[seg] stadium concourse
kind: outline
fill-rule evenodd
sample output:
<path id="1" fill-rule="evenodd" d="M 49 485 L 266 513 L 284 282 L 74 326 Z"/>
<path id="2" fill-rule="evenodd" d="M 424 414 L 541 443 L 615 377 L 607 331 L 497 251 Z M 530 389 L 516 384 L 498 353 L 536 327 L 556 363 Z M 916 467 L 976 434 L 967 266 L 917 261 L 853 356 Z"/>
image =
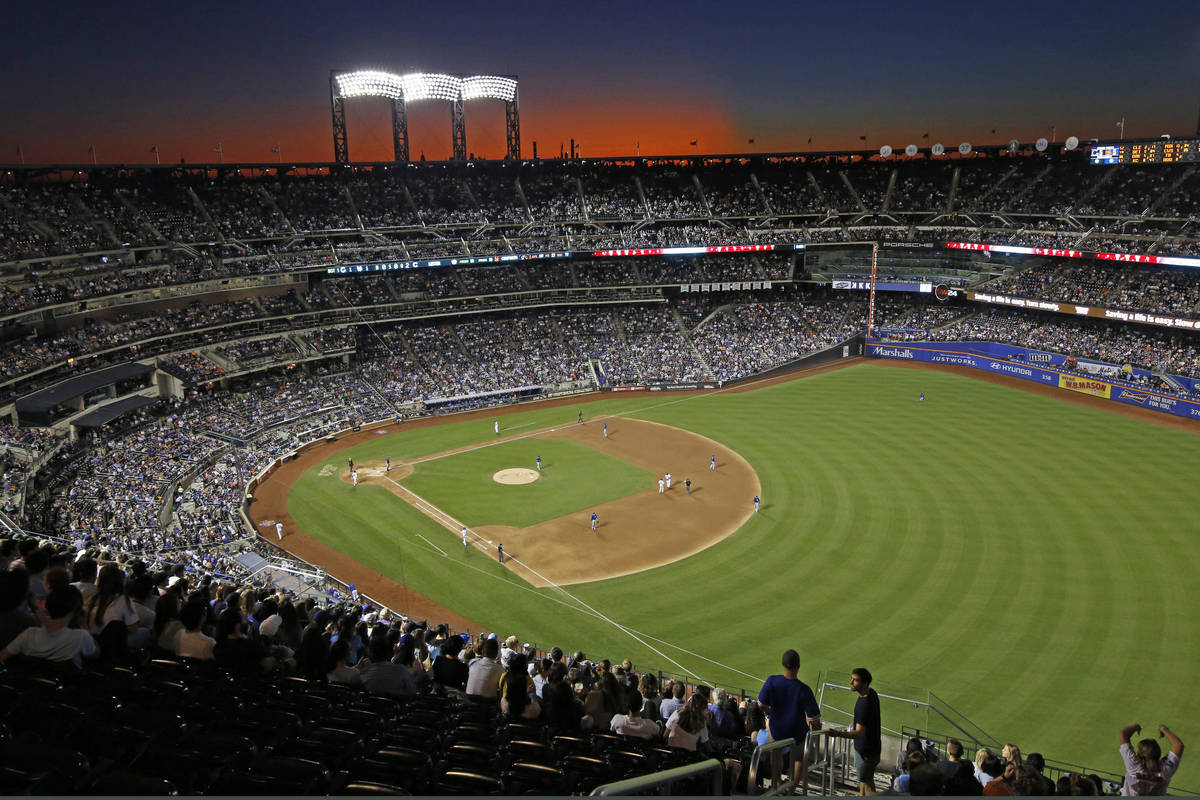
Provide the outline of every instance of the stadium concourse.
<path id="1" fill-rule="evenodd" d="M 377 420 L 416 420 L 600 388 L 727 387 L 862 340 L 873 242 L 878 248 L 875 333 L 895 341 L 984 341 L 1044 351 L 1122 371 L 1118 380 L 1182 400 L 1198 396 L 1197 336 L 1188 327 L 1137 321 L 1136 312 L 1199 320 L 1200 282 L 1190 270 L 1155 260 L 1200 254 L 1195 231 L 1200 172 L 1177 166 L 1098 168 L 1057 147 L 1048 153 L 989 151 L 968 159 L 881 160 L 849 155 L 611 163 L 588 161 L 346 168 L 245 165 L 145 168 L 13 169 L 0 176 L 0 405 L 3 453 L 0 646 L 11 646 L 22 628 L 70 629 L 76 647 L 43 654 L 67 667 L 11 661 L 0 676 L 6 792 L 326 793 L 377 782 L 421 793 L 568 792 L 694 760 L 671 736 L 644 743 L 606 733 L 639 687 L 648 719 L 664 716 L 654 665 L 597 667 L 581 655 L 545 665 L 531 652 L 543 715 L 502 711 L 494 684 L 475 700 L 465 694 L 469 658 L 496 648 L 484 637 L 451 635 L 480 627 L 409 593 L 386 605 L 352 590 L 331 550 L 299 562 L 275 548 L 273 526 L 254 530 L 242 518 L 247 488 L 261 471 L 310 442 Z M 748 762 L 758 711 L 753 699 L 712 697 L 713 750 L 731 763 Z M 1061 312 L 1061 302 L 1122 311 L 1109 320 Z M 948 243 L 1000 246 L 990 251 L 948 247 Z M 1062 392 L 1078 403 L 1117 404 Z M 1121 409 L 1167 423 L 1157 411 Z M 1136 264 L 1091 255 L 1138 256 Z"/>

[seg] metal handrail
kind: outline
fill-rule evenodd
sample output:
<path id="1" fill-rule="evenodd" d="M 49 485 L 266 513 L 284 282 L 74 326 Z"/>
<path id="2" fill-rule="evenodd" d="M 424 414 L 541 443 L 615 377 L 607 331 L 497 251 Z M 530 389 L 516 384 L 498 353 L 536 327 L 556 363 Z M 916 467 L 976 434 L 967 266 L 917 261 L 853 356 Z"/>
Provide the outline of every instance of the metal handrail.
<path id="1" fill-rule="evenodd" d="M 790 794 L 794 785 L 793 778 L 793 748 L 795 741 L 792 737 L 772 742 L 756 747 L 751 757 L 750 765 L 747 775 L 747 794 L 755 795 L 759 784 L 759 769 L 764 756 L 770 759 L 771 767 L 771 786 L 762 794 L 770 795 Z"/>
<path id="2" fill-rule="evenodd" d="M 646 790 L 662 786 L 668 787 L 676 781 L 687 779 L 708 773 L 712 775 L 711 789 L 710 794 L 714 796 L 723 794 L 723 782 L 724 768 L 721 762 L 715 759 L 709 759 L 704 761 L 601 785 L 592 790 L 589 796 L 598 797 L 638 794 L 643 794 Z"/>

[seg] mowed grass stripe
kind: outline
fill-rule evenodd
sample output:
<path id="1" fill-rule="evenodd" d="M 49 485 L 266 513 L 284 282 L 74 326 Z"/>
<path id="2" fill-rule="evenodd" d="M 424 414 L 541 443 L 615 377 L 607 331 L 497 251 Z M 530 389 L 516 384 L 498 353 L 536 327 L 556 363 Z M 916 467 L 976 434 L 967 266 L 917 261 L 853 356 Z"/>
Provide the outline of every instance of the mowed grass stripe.
<path id="1" fill-rule="evenodd" d="M 1197 719 L 1200 702 L 1177 692 L 1178 677 L 1196 659 L 1200 625 L 1178 610 L 1197 600 L 1191 477 L 1200 470 L 1200 437 L 961 376 L 866 364 L 745 393 L 690 398 L 654 409 L 655 396 L 603 398 L 583 406 L 587 417 L 620 412 L 697 431 L 741 453 L 763 480 L 764 510 L 734 535 L 697 556 L 638 575 L 577 587 L 575 594 L 620 621 L 759 677 L 777 671 L 781 649 L 800 649 L 805 676 L 833 667 L 868 665 L 882 681 L 930 689 L 994 734 L 1057 757 L 1116 769 L 1115 731 L 1129 711 L 1145 721 Z M 500 632 L 660 667 L 663 660 L 611 627 L 499 581 L 483 585 L 446 558 L 437 571 L 422 566 L 425 555 L 413 555 L 409 585 Z M 492 430 L 476 421 L 427 430 L 451 430 L 445 440 L 422 432 L 426 453 L 448 450 L 447 442 L 487 442 Z M 575 415 L 574 407 L 504 416 L 505 425 L 558 424 Z M 758 685 L 740 674 L 697 662 L 693 667 L 707 678 L 756 690 Z M 1177 782 L 1195 787 L 1186 758 Z M 459 554 L 463 567 L 483 560 Z"/>

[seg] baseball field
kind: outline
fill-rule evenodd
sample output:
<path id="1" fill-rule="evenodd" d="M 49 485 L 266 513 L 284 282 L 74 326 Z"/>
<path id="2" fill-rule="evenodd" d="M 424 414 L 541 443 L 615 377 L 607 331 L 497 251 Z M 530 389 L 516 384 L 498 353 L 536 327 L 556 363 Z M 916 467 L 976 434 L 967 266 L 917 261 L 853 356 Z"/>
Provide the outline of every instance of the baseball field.
<path id="1" fill-rule="evenodd" d="M 862 363 L 748 390 L 679 395 L 607 395 L 583 404 L 530 406 L 389 427 L 317 449 L 260 487 L 252 518 L 285 520 L 285 547 L 363 585 L 403 587 L 399 600 L 431 599 L 449 620 L 548 646 L 555 645 L 755 691 L 789 646 L 802 653 L 802 677 L 815 681 L 818 671 L 839 679 L 855 666 L 869 666 L 881 691 L 934 692 L 992 735 L 1055 758 L 1118 771 L 1117 732 L 1123 724 L 1167 722 L 1187 742 L 1200 708 L 1185 682 L 1200 648 L 1200 623 L 1189 614 L 1200 592 L 1194 482 L 1200 471 L 1198 432 L 1113 413 L 1109 407 L 960 373 Z M 1176 785 L 1200 786 L 1186 756 Z M 656 480 L 670 470 L 674 485 L 660 495 Z M 355 460 L 360 485 L 350 484 L 347 458 Z M 500 482 L 505 469 L 530 482 Z"/>

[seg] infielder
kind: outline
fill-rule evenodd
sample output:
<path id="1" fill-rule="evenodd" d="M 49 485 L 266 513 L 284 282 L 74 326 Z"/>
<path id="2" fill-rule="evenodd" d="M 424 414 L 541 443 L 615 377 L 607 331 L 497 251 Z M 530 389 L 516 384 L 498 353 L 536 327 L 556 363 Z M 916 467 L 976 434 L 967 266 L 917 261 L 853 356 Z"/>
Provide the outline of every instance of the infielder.
<path id="1" fill-rule="evenodd" d="M 658 480 L 658 493 L 663 495 L 664 491 L 664 481 L 661 477 Z"/>
<path id="2" fill-rule="evenodd" d="M 358 475 L 356 469 L 351 472 L 352 479 L 352 483 L 353 487 L 357 487 L 358 483 Z"/>
<path id="3" fill-rule="evenodd" d="M 714 453 L 710 458 L 710 462 L 709 469 L 714 471 L 716 467 L 716 457 Z"/>
<path id="4" fill-rule="evenodd" d="M 591 530 L 596 531 L 598 524 L 598 517 L 596 512 L 591 513 Z"/>
<path id="5" fill-rule="evenodd" d="M 755 495 L 753 499 L 754 509 L 754 513 L 758 513 L 760 505 L 760 500 L 759 496 Z"/>
<path id="6" fill-rule="evenodd" d="M 542 460 L 540 456 L 540 455 L 536 457 L 536 461 L 537 471 L 542 471 Z"/>
<path id="7" fill-rule="evenodd" d="M 462 543 L 465 548 L 468 544 L 468 529 L 464 526 L 461 531 Z"/>
<path id="8" fill-rule="evenodd" d="M 672 476 L 669 472 L 665 474 L 665 485 L 667 490 L 671 489 Z"/>
<path id="9" fill-rule="evenodd" d="M 578 424 L 583 424 L 583 418 L 582 411 L 579 411 L 578 414 L 577 420 Z"/>
<path id="10" fill-rule="evenodd" d="M 282 540 L 283 527 L 282 523 L 277 521 L 275 524 L 275 529 L 279 540 Z"/>
<path id="11" fill-rule="evenodd" d="M 690 494 L 690 490 L 692 483 L 690 479 L 685 479 L 685 486 L 686 492 L 689 496 Z"/>
<path id="12" fill-rule="evenodd" d="M 385 457 L 385 472 L 390 473 L 390 457 Z"/>
<path id="13" fill-rule="evenodd" d="M 494 431 L 497 436 L 499 432 L 498 420 L 494 420 Z"/>
<path id="14" fill-rule="evenodd" d="M 608 438 L 608 427 L 606 421 L 603 425 L 603 436 L 604 438 Z"/>

